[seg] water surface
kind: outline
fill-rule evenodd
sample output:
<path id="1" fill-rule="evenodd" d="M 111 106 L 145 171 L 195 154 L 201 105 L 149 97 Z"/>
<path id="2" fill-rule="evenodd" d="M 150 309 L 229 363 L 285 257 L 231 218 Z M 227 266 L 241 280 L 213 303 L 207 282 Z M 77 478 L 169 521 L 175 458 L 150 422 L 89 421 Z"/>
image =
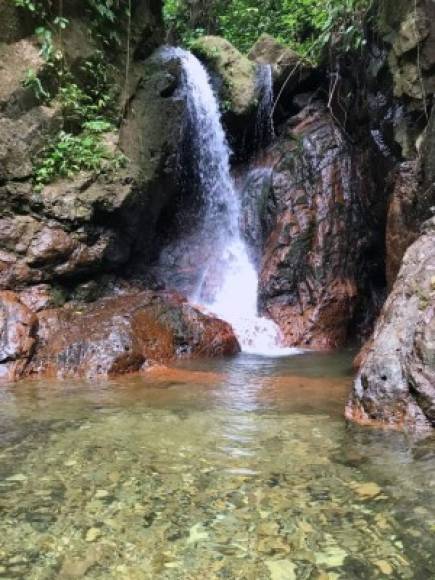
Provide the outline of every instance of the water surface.
<path id="1" fill-rule="evenodd" d="M 412 578 L 424 580 L 434 578 L 435 526 L 435 440 L 413 441 L 401 434 L 346 426 L 342 413 L 351 382 L 351 353 L 338 355 L 307 355 L 274 359 L 243 355 L 226 361 L 185 363 L 172 370 L 155 371 L 146 376 L 99 383 L 61 382 L 33 382 L 0 388 L 0 578 L 51 579 L 85 578 L 94 579 L 303 579 Z"/>

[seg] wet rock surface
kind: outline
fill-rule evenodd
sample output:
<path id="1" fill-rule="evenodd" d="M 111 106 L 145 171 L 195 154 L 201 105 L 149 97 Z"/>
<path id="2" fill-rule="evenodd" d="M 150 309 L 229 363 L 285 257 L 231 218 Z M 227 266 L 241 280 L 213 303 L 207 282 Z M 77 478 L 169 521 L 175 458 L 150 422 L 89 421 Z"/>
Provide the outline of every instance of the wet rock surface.
<path id="1" fill-rule="evenodd" d="M 425 224 L 423 233 L 407 252 L 392 291 L 383 309 L 372 338 L 362 353 L 362 364 L 346 409 L 347 418 L 363 424 L 386 425 L 400 428 L 422 430 L 435 426 L 435 217 Z"/>
<path id="2" fill-rule="evenodd" d="M 239 345 L 230 326 L 226 323 L 196 310 L 177 295 L 147 292 L 102 299 L 89 305 L 71 304 L 62 308 L 41 310 L 36 316 L 11 293 L 3 293 L 4 299 L 2 341 L 2 368 L 10 361 L 26 359 L 26 364 L 16 376 L 40 374 L 61 377 L 87 377 L 116 375 L 139 371 L 150 365 L 165 363 L 178 357 L 201 356 L 208 357 L 230 355 L 239 352 Z"/>
<path id="3" fill-rule="evenodd" d="M 387 202 L 379 194 L 370 171 L 370 153 L 352 146 L 331 119 L 321 103 L 309 106 L 286 124 L 271 149 L 273 172 L 272 194 L 276 202 L 275 217 L 276 223 L 265 245 L 260 280 L 260 298 L 263 309 L 281 326 L 287 345 L 303 345 L 318 348 L 332 348 L 345 344 L 350 330 L 355 333 L 359 312 L 364 309 L 368 320 L 375 315 L 382 288 L 383 266 L 382 255 L 376 256 L 373 249 L 383 244 L 383 214 Z M 380 278 L 377 289 L 376 278 Z"/>
<path id="4" fill-rule="evenodd" d="M 369 78 L 373 74 L 372 86 L 374 99 L 381 107 L 383 119 L 381 123 L 386 130 L 384 135 L 386 141 L 399 147 L 400 154 L 407 160 L 416 157 L 419 142 L 427 124 L 431 109 L 431 97 L 435 88 L 435 78 L 433 71 L 435 60 L 435 7 L 433 2 L 423 0 L 395 2 L 391 0 L 375 2 L 374 9 L 374 27 L 376 36 L 381 41 L 372 50 L 374 57 L 368 71 Z"/>
<path id="5" fill-rule="evenodd" d="M 36 343 L 36 336 L 38 325 L 38 321 L 35 315 L 28 307 L 21 303 L 18 297 L 15 293 L 8 291 L 0 292 L 0 379 L 13 380 L 21 375 L 24 371 L 33 353 L 33 350 Z"/>
<path id="6" fill-rule="evenodd" d="M 414 161 L 401 164 L 392 178 L 394 185 L 390 196 L 387 220 L 386 235 L 386 273 L 389 290 L 393 285 L 401 266 L 403 257 L 407 249 L 418 238 L 421 218 L 418 214 L 417 205 L 420 192 L 417 163 Z"/>

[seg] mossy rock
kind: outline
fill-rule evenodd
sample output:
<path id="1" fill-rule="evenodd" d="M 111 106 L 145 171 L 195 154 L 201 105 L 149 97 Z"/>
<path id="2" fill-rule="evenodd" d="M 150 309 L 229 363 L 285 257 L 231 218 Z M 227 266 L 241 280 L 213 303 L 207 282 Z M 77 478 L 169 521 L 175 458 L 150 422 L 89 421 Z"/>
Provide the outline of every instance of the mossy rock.
<path id="1" fill-rule="evenodd" d="M 414 1 L 406 0 L 382 0 L 377 2 L 376 7 L 376 27 L 380 34 L 384 36 L 386 40 L 390 39 L 395 36 L 397 29 L 410 12 L 415 11 L 415 5 Z"/>
<path id="2" fill-rule="evenodd" d="M 0 30 L 0 43 L 10 43 L 18 41 L 31 34 L 34 28 L 34 23 L 28 12 L 24 9 L 19 8 L 10 0 L 0 0 L 0 17 L 1 21 Z"/>
<path id="3" fill-rule="evenodd" d="M 262 34 L 248 53 L 248 58 L 253 61 L 259 64 L 268 64 L 272 66 L 274 80 L 280 84 L 285 81 L 285 77 L 292 71 L 301 69 L 305 69 L 310 66 L 309 62 L 304 60 L 302 56 L 279 41 L 269 34 Z"/>
<path id="4" fill-rule="evenodd" d="M 195 41 L 191 48 L 192 52 L 206 64 L 212 72 L 216 73 L 222 80 L 223 84 L 222 97 L 230 111 L 237 115 L 244 115 L 252 111 L 257 106 L 257 66 L 242 54 L 229 42 L 221 37 L 213 36 L 204 36 Z"/>

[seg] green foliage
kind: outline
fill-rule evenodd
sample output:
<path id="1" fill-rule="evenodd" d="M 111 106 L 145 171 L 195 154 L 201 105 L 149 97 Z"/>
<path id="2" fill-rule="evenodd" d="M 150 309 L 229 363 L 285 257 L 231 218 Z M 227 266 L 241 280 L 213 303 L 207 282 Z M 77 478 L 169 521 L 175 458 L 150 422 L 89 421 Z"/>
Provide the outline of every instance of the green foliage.
<path id="1" fill-rule="evenodd" d="M 41 80 L 33 69 L 28 69 L 26 75 L 24 82 L 24 86 L 30 88 L 33 92 L 37 100 L 41 103 L 47 103 L 51 100 L 51 96 L 48 90 L 45 89 Z"/>
<path id="2" fill-rule="evenodd" d="M 81 127 L 86 123 L 93 121 L 102 121 L 111 122 L 116 120 L 115 109 L 115 99 L 111 87 L 106 85 L 109 83 L 109 77 L 106 78 L 107 71 L 96 66 L 94 70 L 94 76 L 90 77 L 90 82 L 80 86 L 74 82 L 73 78 L 67 73 L 64 84 L 60 87 L 58 95 L 58 100 L 61 106 L 65 124 L 69 127 Z M 84 66 L 85 72 L 91 67 L 93 60 L 86 62 Z"/>
<path id="3" fill-rule="evenodd" d="M 121 155 L 114 155 L 102 141 L 101 135 L 112 127 L 109 123 L 102 121 L 92 121 L 85 124 L 82 132 L 78 136 L 61 130 L 56 138 L 41 154 L 40 161 L 36 164 L 34 174 L 34 181 L 37 190 L 41 190 L 43 186 L 60 177 L 71 177 L 76 173 L 83 170 L 99 171 L 103 169 L 112 169 L 121 167 L 125 162 L 125 158 Z"/>
<path id="4" fill-rule="evenodd" d="M 188 46 L 196 39 L 208 33 L 213 32 L 205 25 L 206 19 L 205 17 L 200 25 L 191 18 L 186 0 L 166 0 L 164 3 L 164 16 L 166 28 L 170 36 L 174 36 Z M 212 13 L 215 14 L 218 12 L 215 0 L 210 2 L 208 10 L 208 14 Z"/>
<path id="5" fill-rule="evenodd" d="M 41 48 L 40 51 L 41 56 L 48 62 L 54 57 L 55 51 L 53 43 L 53 36 L 52 31 L 48 28 L 44 26 L 40 26 L 36 28 L 35 33 L 39 44 Z"/>
<path id="6" fill-rule="evenodd" d="M 61 4 L 48 0 L 12 0 L 15 4 L 31 13 L 37 24 L 35 35 L 40 46 L 40 53 L 46 63 L 43 74 L 44 81 L 32 70 L 28 70 L 24 85 L 32 89 L 39 102 L 48 104 L 55 99 L 61 109 L 63 120 L 63 128 L 54 139 L 38 156 L 34 164 L 34 182 L 37 190 L 59 177 L 69 177 L 82 170 L 92 170 L 97 171 L 119 167 L 126 161 L 122 155 L 112 153 L 103 142 L 103 134 L 113 129 L 113 123 L 116 119 L 116 112 L 112 65 L 108 63 L 107 55 L 100 49 L 81 66 L 79 85 L 69 70 L 62 49 L 62 31 L 68 27 L 70 21 L 60 12 Z M 129 18 L 129 2 L 114 0 L 87 0 L 87 8 L 90 22 L 89 29 L 95 40 L 99 41 L 101 47 L 110 48 L 121 45 L 121 37 L 119 31 Z M 45 87 L 44 82 L 49 79 L 50 91 Z M 55 45 L 54 38 L 59 39 Z"/>
<path id="7" fill-rule="evenodd" d="M 67 83 L 59 89 L 58 100 L 61 106 L 64 123 L 64 130 L 60 132 L 55 140 L 43 152 L 35 166 L 34 179 L 37 189 L 41 189 L 45 185 L 59 177 L 69 177 L 82 170 L 100 170 L 104 168 L 115 168 L 120 166 L 124 160 L 123 156 L 111 154 L 102 141 L 102 135 L 113 129 L 109 113 L 113 104 L 111 94 L 105 92 L 105 79 L 97 72 L 93 78 L 93 85 L 87 91 L 79 86 L 69 77 Z M 88 61 L 84 67 L 92 67 L 92 61 Z"/>
<path id="8" fill-rule="evenodd" d="M 121 46 L 121 39 L 120 30 L 122 30 L 122 23 L 126 24 L 129 17 L 129 2 L 125 0 L 87 0 L 87 9 L 89 16 L 90 27 L 95 37 L 108 47 Z M 45 30 L 52 28 L 64 29 L 68 24 L 68 20 L 61 14 L 56 13 L 61 9 L 61 3 L 54 2 L 53 0 L 11 0 L 15 5 L 30 12 L 35 19 L 42 23 Z M 44 42 L 47 48 L 50 43 L 48 37 Z"/>
<path id="9" fill-rule="evenodd" d="M 46 8 L 45 3 L 41 0 L 13 0 L 13 2 L 16 6 L 24 9 L 36 16 L 40 16 L 45 18 L 46 14 Z"/>
<path id="10" fill-rule="evenodd" d="M 115 123 L 117 114 L 116 107 L 116 89 L 114 81 L 115 73 L 115 67 L 107 62 L 107 58 L 103 51 L 97 50 L 81 67 L 81 73 L 83 89 L 92 101 L 92 107 L 88 107 L 87 119 L 90 116 L 104 116 Z"/>
<path id="11" fill-rule="evenodd" d="M 360 47 L 363 41 L 362 29 L 364 18 L 371 2 L 366 0 L 215 0 L 207 3 L 201 12 L 193 19 L 187 0 L 165 0 L 165 17 L 168 29 L 188 45 L 199 35 L 206 33 L 216 33 L 225 37 L 243 52 L 248 51 L 262 33 L 269 33 L 282 42 L 302 53 L 318 58 L 325 46 L 333 42 L 340 46 L 342 50 L 350 50 Z M 215 28 L 210 29 L 209 22 Z"/>
<path id="12" fill-rule="evenodd" d="M 129 10 L 129 2 L 116 0 L 87 0 L 88 7 L 92 21 L 94 36 L 100 40 L 105 47 L 119 47 L 122 43 L 122 39 L 120 32 L 122 29 L 122 23 L 127 24 L 130 15 Z"/>

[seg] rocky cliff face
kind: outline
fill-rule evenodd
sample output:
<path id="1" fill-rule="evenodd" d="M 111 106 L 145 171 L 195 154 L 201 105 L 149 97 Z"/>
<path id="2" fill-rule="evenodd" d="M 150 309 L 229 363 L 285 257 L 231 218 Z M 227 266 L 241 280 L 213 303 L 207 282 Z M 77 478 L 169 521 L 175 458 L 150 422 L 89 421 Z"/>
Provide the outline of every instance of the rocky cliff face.
<path id="1" fill-rule="evenodd" d="M 41 76 L 49 65 L 41 56 L 35 37 L 29 34 L 28 14 L 15 8 L 11 10 L 9 2 L 9 17 L 16 22 L 13 35 L 0 45 L 2 57 L 2 85 L 0 91 L 0 289 L 23 289 L 31 285 L 42 284 L 58 285 L 64 290 L 73 287 L 87 277 L 114 271 L 129 260 L 138 244 L 146 244 L 143 225 L 147 224 L 148 236 L 152 234 L 153 225 L 170 194 L 163 195 L 158 183 L 171 160 L 169 146 L 174 126 L 182 114 L 178 105 L 162 95 L 166 86 L 176 81 L 176 71 L 159 71 L 159 75 L 147 74 L 146 85 L 141 85 L 145 67 L 134 59 L 131 65 L 131 85 L 126 116 L 121 133 L 106 135 L 107 147 L 115 152 L 122 151 L 130 161 L 123 171 L 82 172 L 72 179 L 60 179 L 41 189 L 34 187 L 33 164 L 43 148 L 65 124 L 56 96 L 46 105 L 39 105 L 35 89 L 25 84 L 28 69 Z M 86 9 L 66 3 L 65 7 L 70 23 L 63 37 L 63 50 L 71 72 L 81 70 L 80 64 L 101 49 L 89 36 L 86 26 Z M 135 21 L 133 54 L 146 55 L 162 41 L 162 29 L 159 3 L 135 2 Z M 166 130 L 156 121 L 157 111 L 173 122 Z M 137 121 L 137 109 L 144 106 L 144 91 L 148 94 L 148 106 L 141 120 Z M 115 66 L 112 77 L 116 87 L 118 71 Z M 81 80 L 79 75 L 73 79 L 80 85 Z M 148 135 L 145 145 L 143 135 L 146 130 Z M 131 128 L 135 124 L 134 138 Z"/>
<path id="2" fill-rule="evenodd" d="M 323 348 L 335 347 L 369 330 L 384 299 L 384 289 L 391 293 L 378 321 L 374 335 L 357 359 L 362 366 L 347 408 L 347 418 L 361 422 L 419 428 L 433 424 L 434 376 L 432 313 L 434 302 L 431 279 L 434 268 L 431 216 L 435 207 L 434 136 L 435 115 L 433 109 L 435 51 L 434 2 L 378 2 L 373 9 L 366 53 L 353 60 L 352 55 L 334 54 L 330 70 L 333 90 L 322 98 L 322 84 L 315 94 L 324 105 L 313 105 L 313 93 L 303 94 L 298 84 L 290 87 L 277 107 L 289 111 L 304 107 L 279 130 L 266 165 L 273 168 L 269 198 L 275 205 L 269 212 L 273 224 L 264 244 L 260 292 L 263 307 L 280 325 L 289 344 L 302 344 Z M 253 58 L 266 56 L 277 71 L 281 52 L 269 37 L 258 42 L 265 50 L 252 50 Z"/>
<path id="3" fill-rule="evenodd" d="M 157 62 L 151 54 L 164 40 L 160 1 L 135 0 L 133 6 L 128 84 L 124 76 L 126 61 L 126 40 L 121 31 L 118 51 L 109 56 L 114 65 L 110 71 L 112 87 L 117 99 L 117 115 L 123 117 L 119 129 L 105 136 L 105 147 L 115 155 L 124 154 L 126 161 L 123 167 L 81 172 L 70 178 L 59 179 L 41 188 L 35 186 L 34 164 L 43 149 L 65 125 L 65 119 L 56 94 L 42 105 L 34 88 L 25 83 L 29 71 L 44 80 L 53 67 L 42 56 L 34 31 L 36 24 L 25 10 L 18 9 L 10 1 L 0 3 L 1 34 L 0 43 L 0 287 L 2 291 L 0 326 L 0 375 L 11 380 L 36 370 L 58 374 L 107 374 L 139 369 L 148 361 L 163 361 L 180 354 L 201 352 L 210 355 L 237 351 L 238 345 L 230 329 L 173 300 L 166 296 L 123 299 L 95 307 L 99 314 L 83 312 L 77 329 L 73 323 L 84 303 L 95 300 L 106 294 L 137 294 L 137 287 L 121 280 L 137 275 L 146 265 L 152 249 L 156 224 L 176 193 L 179 136 L 183 129 L 185 114 L 183 99 L 174 96 L 179 82 L 180 68 L 176 61 Z M 61 49 L 72 79 L 80 89 L 83 82 L 83 64 L 105 49 L 97 37 L 90 34 L 86 2 L 64 2 L 64 15 L 70 21 L 62 36 Z M 147 347 L 158 336 L 163 337 L 161 346 Z M 229 335 L 222 340 L 228 347 L 219 348 L 221 330 Z M 76 304 L 71 308 L 52 310 L 66 302 Z M 91 319 L 95 321 L 93 339 L 88 336 Z M 63 333 L 64 343 L 55 345 L 57 333 Z M 177 313 L 167 322 L 165 311 Z M 119 328 L 120 317 L 130 321 Z M 161 304 L 158 309 L 149 307 L 149 302 Z M 60 87 L 55 82 L 52 88 L 54 94 Z M 143 324 L 142 331 L 136 321 L 140 318 Z"/>
<path id="4" fill-rule="evenodd" d="M 346 416 L 350 419 L 364 424 L 385 425 L 410 429 L 429 429 L 435 425 L 435 217 L 424 224 L 423 231 L 416 242 L 406 252 L 400 272 L 378 321 L 372 338 L 364 349 L 362 366 L 357 378 L 347 407 Z"/>
<path id="5" fill-rule="evenodd" d="M 275 202 L 275 225 L 266 241 L 260 279 L 260 296 L 263 309 L 282 327 L 287 344 L 326 349 L 343 345 L 375 316 L 383 287 L 383 266 L 382 255 L 376 255 L 376 249 L 383 246 L 383 230 L 386 201 L 370 168 L 374 158 L 370 151 L 352 145 L 334 121 L 323 103 L 314 101 L 289 121 L 281 130 L 269 154 L 273 169 L 271 194 Z"/>
<path id="6" fill-rule="evenodd" d="M 378 129 L 384 145 L 395 154 L 396 164 L 390 178 L 390 203 L 387 226 L 387 276 L 390 290 L 400 267 L 401 261 L 407 248 L 418 237 L 421 224 L 432 215 L 431 208 L 435 202 L 433 160 L 433 139 L 434 116 L 431 112 L 435 82 L 433 71 L 435 66 L 435 8 L 432 2 L 421 1 L 413 2 L 403 1 L 399 3 L 385 2 L 379 3 L 376 14 L 377 31 L 381 38 L 377 40 L 377 64 L 371 70 L 371 105 L 377 112 L 379 123 Z"/>
<path id="7" fill-rule="evenodd" d="M 395 166 L 389 177 L 389 202 L 386 235 L 386 271 L 390 294 L 375 329 L 373 336 L 358 357 L 358 363 L 361 367 L 347 407 L 347 417 L 362 423 L 380 424 L 409 429 L 425 429 L 435 425 L 433 410 L 435 399 L 434 317 L 435 296 L 433 290 L 433 274 L 435 270 L 433 218 L 425 222 L 434 213 L 435 199 L 435 184 L 434 161 L 435 157 L 433 95 L 435 88 L 435 5 L 431 1 L 403 2 L 382 2 L 377 5 L 377 25 L 382 41 L 378 45 L 378 62 L 373 85 L 378 81 L 377 93 L 372 92 L 373 103 L 383 103 L 379 110 L 383 116 L 379 134 L 390 151 L 395 151 Z M 390 91 L 385 91 L 386 84 L 390 83 Z"/>

